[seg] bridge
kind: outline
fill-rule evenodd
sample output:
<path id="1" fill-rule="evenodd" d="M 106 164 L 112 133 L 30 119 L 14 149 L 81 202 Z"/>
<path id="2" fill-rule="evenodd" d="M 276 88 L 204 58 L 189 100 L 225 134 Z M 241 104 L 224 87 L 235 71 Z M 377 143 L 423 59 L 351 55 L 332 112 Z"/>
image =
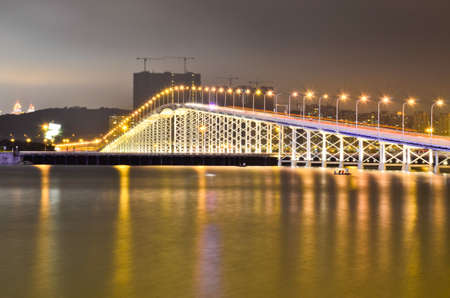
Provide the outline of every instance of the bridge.
<path id="1" fill-rule="evenodd" d="M 424 167 L 436 173 L 442 168 L 447 168 L 450 160 L 450 137 L 433 136 L 390 128 L 369 126 L 350 122 L 326 119 L 315 116 L 294 114 L 289 110 L 285 112 L 277 112 L 277 105 L 271 97 L 271 104 L 266 104 L 267 99 L 265 94 L 263 109 L 260 102 L 255 107 L 255 94 L 250 94 L 249 90 L 178 86 L 163 90 L 150 99 L 102 137 L 93 141 L 56 145 L 59 151 L 93 149 L 106 153 L 129 153 L 179 155 L 258 155 L 276 157 L 278 165 L 303 166 L 307 167 L 314 166 L 356 166 L 360 169 L 369 168 L 377 168 L 381 170 L 388 168 L 399 168 L 407 172 L 413 167 Z M 257 90 L 257 95 L 261 98 L 261 91 Z"/>

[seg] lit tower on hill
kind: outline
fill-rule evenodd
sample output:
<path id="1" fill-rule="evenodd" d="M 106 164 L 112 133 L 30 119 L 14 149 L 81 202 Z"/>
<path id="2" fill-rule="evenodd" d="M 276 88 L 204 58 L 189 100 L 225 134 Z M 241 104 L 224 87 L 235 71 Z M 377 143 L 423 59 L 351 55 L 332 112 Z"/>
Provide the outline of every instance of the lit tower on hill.
<path id="1" fill-rule="evenodd" d="M 22 107 L 19 101 L 17 101 L 14 106 L 13 109 L 12 114 L 18 115 L 23 113 L 22 111 Z"/>
<path id="2" fill-rule="evenodd" d="M 30 104 L 28 108 L 27 113 L 30 113 L 35 112 L 35 108 L 33 104 Z"/>

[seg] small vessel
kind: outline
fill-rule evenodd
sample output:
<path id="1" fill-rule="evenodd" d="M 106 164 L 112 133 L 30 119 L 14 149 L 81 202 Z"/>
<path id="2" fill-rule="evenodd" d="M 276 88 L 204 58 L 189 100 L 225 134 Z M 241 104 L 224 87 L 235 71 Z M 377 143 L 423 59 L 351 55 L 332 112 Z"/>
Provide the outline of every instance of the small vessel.
<path id="1" fill-rule="evenodd" d="M 348 168 L 339 168 L 334 170 L 334 175 L 351 175 L 351 174 Z"/>

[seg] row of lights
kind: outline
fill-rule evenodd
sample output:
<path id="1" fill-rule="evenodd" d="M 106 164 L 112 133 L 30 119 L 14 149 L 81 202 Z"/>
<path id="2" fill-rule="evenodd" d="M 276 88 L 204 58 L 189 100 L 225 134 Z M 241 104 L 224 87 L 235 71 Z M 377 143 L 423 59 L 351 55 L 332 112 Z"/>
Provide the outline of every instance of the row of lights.
<path id="1" fill-rule="evenodd" d="M 102 141 L 104 142 L 108 143 L 108 137 L 119 131 L 126 132 L 129 128 L 129 122 L 139 116 L 145 110 L 154 106 L 158 101 L 162 100 L 170 94 L 174 97 L 174 92 L 178 92 L 178 101 L 179 99 L 179 92 L 182 91 L 184 101 L 184 91 L 190 90 L 200 92 L 204 91 L 208 92 L 243 95 L 249 95 L 253 92 L 249 89 L 238 89 L 218 87 L 220 88 L 205 86 L 192 86 L 192 87 L 180 85 L 164 89 L 146 102 L 123 120 L 103 136 Z M 265 96 L 270 97 L 275 96 L 275 111 L 277 111 L 277 98 L 281 93 L 276 94 L 272 89 L 264 92 L 260 89 L 256 89 L 253 94 L 253 96 L 264 96 L 264 111 L 266 111 L 265 104 Z M 345 101 L 349 98 L 349 94 L 343 93 L 338 95 L 336 101 L 336 124 L 338 123 L 339 113 L 338 107 L 340 101 Z M 404 110 L 406 105 L 413 106 L 417 101 L 413 98 L 409 98 L 402 104 L 402 130 L 404 134 Z M 369 95 L 362 94 L 356 102 L 356 127 L 358 124 L 358 103 L 365 103 L 369 101 Z M 303 95 L 303 119 L 305 116 L 305 99 L 313 99 L 315 95 L 314 91 L 308 90 Z M 391 98 L 387 96 L 382 96 L 378 102 L 378 129 L 380 124 L 379 117 L 381 104 L 386 104 L 390 102 Z M 296 98 L 301 95 L 299 92 L 295 91 L 289 94 L 288 112 L 290 116 L 291 98 Z M 321 119 L 321 101 L 329 98 L 329 94 L 324 94 L 319 97 L 319 122 Z M 431 120 L 434 106 L 442 106 L 445 102 L 439 98 L 431 105 Z M 97 139 L 91 143 L 100 143 L 101 140 Z M 253 99 L 253 111 L 254 109 L 254 97 Z M 432 127 L 430 130 L 430 134 L 432 134 Z M 81 139 L 79 143 L 84 143 Z"/>

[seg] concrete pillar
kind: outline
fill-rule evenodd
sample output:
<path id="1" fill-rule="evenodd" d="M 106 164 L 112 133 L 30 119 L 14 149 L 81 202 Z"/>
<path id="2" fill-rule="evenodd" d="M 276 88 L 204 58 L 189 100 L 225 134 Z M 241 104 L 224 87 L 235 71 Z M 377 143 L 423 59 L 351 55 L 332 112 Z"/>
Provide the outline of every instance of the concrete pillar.
<path id="1" fill-rule="evenodd" d="M 297 144 L 296 141 L 297 136 L 296 133 L 296 128 L 294 127 L 292 127 L 292 131 L 291 148 L 291 167 L 296 167 L 297 164 L 296 151 L 297 150 L 296 145 Z"/>
<path id="2" fill-rule="evenodd" d="M 322 167 L 325 168 L 327 167 L 327 148 L 326 144 L 327 142 L 327 138 L 326 133 L 322 133 L 322 158 L 321 156 L 322 162 Z"/>
<path id="3" fill-rule="evenodd" d="M 358 169 L 362 170 L 364 167 L 363 168 L 364 152 L 364 140 L 362 139 L 358 139 Z"/>
<path id="4" fill-rule="evenodd" d="M 307 167 L 311 167 L 311 132 L 310 130 L 306 130 L 306 162 L 305 166 Z"/>
<path id="5" fill-rule="evenodd" d="M 433 172 L 436 174 L 440 173 L 439 172 L 439 153 L 438 151 L 434 151 L 434 163 Z"/>
<path id="6" fill-rule="evenodd" d="M 379 170 L 385 170 L 385 143 L 383 142 L 379 142 Z"/>
<path id="7" fill-rule="evenodd" d="M 344 142 L 343 137 L 341 134 L 339 137 L 339 168 L 343 168 L 344 164 Z"/>

